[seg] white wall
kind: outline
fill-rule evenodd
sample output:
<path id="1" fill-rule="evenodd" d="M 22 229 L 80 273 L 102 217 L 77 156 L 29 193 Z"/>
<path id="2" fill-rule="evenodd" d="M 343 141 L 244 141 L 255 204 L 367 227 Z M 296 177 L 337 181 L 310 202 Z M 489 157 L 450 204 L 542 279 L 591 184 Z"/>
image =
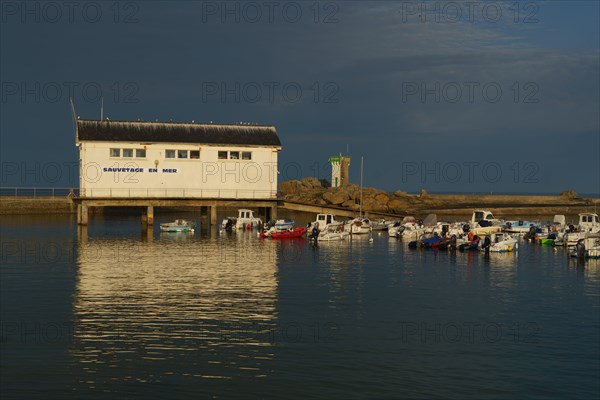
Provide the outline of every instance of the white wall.
<path id="1" fill-rule="evenodd" d="M 277 170 L 278 150 L 273 147 L 261 147 L 239 146 L 231 147 L 165 143 L 142 145 L 138 143 L 110 142 L 80 142 L 80 195 L 90 197 L 188 197 L 211 198 L 274 198 L 277 190 Z M 164 157 L 167 149 L 178 150 L 200 150 L 200 159 L 170 159 Z M 252 151 L 252 160 L 218 160 L 218 151 Z M 121 157 L 110 157 L 110 148 L 121 148 Z M 123 149 L 134 149 L 134 157 L 130 158 L 123 157 Z M 145 149 L 146 158 L 135 157 L 135 149 Z"/>

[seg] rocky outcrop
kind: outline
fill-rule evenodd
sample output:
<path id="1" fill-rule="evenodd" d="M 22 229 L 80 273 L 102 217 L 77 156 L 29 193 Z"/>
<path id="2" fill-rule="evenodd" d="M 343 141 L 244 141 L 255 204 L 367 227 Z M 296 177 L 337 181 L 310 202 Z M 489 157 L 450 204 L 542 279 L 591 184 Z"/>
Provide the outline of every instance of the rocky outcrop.
<path id="1" fill-rule="evenodd" d="M 521 205 L 530 209 L 537 207 L 544 212 L 552 207 L 553 213 L 563 214 L 569 212 L 582 212 L 588 210 L 591 205 L 600 205 L 600 199 L 590 199 L 580 198 L 574 191 L 565 191 L 559 196 L 524 196 L 502 195 L 478 195 L 456 194 L 450 195 L 430 194 L 424 189 L 418 194 L 409 194 L 400 190 L 390 193 L 373 188 L 362 188 L 362 210 L 388 213 L 402 215 L 420 215 L 439 212 L 450 213 L 454 210 L 459 210 L 468 214 L 475 208 L 488 208 L 494 211 L 500 209 L 515 209 Z M 284 200 L 299 202 L 304 204 L 327 205 L 341 207 L 358 212 L 361 207 L 361 190 L 359 185 L 351 184 L 332 189 L 327 181 L 312 177 L 301 180 L 294 180 L 281 183 L 279 187 Z"/>
<path id="2" fill-rule="evenodd" d="M 300 181 L 296 180 L 284 182 L 280 184 L 280 191 L 285 200 L 300 202 L 309 204 L 328 205 L 338 206 L 357 211 L 361 208 L 361 189 L 359 185 L 353 184 L 344 185 L 340 187 L 334 188 L 329 187 L 328 182 L 312 177 Z M 407 202 L 399 199 L 396 194 L 392 194 L 373 188 L 362 188 L 362 209 L 366 211 L 391 212 L 402 213 Z M 403 192 L 399 192 L 403 198 L 410 196 Z"/>

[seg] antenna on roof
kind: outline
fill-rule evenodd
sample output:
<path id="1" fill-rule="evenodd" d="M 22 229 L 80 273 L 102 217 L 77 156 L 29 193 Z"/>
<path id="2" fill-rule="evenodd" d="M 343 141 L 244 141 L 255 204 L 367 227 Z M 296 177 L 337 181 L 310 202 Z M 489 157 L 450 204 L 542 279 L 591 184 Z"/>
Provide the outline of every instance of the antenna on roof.
<path id="1" fill-rule="evenodd" d="M 103 96 L 101 96 L 101 114 L 100 119 L 102 122 L 103 118 Z"/>
<path id="2" fill-rule="evenodd" d="M 76 143 L 78 143 L 78 130 L 76 118 L 78 119 L 75 111 L 73 97 L 70 97 L 69 99 L 70 103 L 72 118 L 75 136 Z"/>

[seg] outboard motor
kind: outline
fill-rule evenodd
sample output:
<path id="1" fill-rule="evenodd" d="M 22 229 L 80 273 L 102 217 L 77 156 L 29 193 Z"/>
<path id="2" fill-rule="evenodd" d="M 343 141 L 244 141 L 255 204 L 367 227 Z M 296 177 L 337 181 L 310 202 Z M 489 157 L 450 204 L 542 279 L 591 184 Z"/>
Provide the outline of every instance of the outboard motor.
<path id="1" fill-rule="evenodd" d="M 485 251 L 485 253 L 489 253 L 491 244 L 491 240 L 489 236 L 486 236 L 484 240 L 483 246 L 482 246 Z"/>
<path id="2" fill-rule="evenodd" d="M 310 236 L 312 238 L 316 239 L 320 233 L 318 227 L 315 225 L 312 230 Z"/>
<path id="3" fill-rule="evenodd" d="M 470 225 L 468 224 L 464 224 L 462 228 L 463 231 L 466 235 L 470 230 Z"/>
<path id="4" fill-rule="evenodd" d="M 401 226 L 397 231 L 396 236 L 397 238 L 401 237 L 402 233 L 404 232 L 406 228 L 405 226 Z"/>
<path id="5" fill-rule="evenodd" d="M 456 251 L 456 247 L 457 239 L 456 235 L 452 235 L 450 239 L 450 241 L 449 248 L 451 252 L 455 252 Z"/>
<path id="6" fill-rule="evenodd" d="M 535 226 L 531 225 L 529 230 L 527 234 L 524 235 L 524 239 L 533 241 L 534 239 L 535 241 L 536 234 L 536 230 Z"/>
<path id="7" fill-rule="evenodd" d="M 228 219 L 225 226 L 225 231 L 228 232 L 232 232 L 234 223 L 232 219 Z"/>

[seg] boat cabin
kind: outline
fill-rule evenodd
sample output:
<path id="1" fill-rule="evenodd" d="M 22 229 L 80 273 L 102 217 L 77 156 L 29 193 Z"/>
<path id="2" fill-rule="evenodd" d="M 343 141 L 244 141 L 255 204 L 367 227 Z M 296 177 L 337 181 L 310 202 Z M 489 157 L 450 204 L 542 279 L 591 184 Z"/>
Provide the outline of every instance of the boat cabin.
<path id="1" fill-rule="evenodd" d="M 331 214 L 317 214 L 316 220 L 315 222 L 319 230 L 324 230 L 327 225 L 334 223 L 338 223 L 340 221 L 336 221 L 333 215 Z"/>
<path id="2" fill-rule="evenodd" d="M 598 214 L 592 213 L 580 213 L 579 216 L 579 229 L 586 231 L 594 231 L 600 229 L 600 222 Z"/>
<path id="3" fill-rule="evenodd" d="M 254 216 L 254 211 L 247 209 L 238 209 L 238 217 L 236 223 L 237 228 L 254 228 L 263 223 L 259 218 Z"/>
<path id="4" fill-rule="evenodd" d="M 471 222 L 476 223 L 483 220 L 484 221 L 492 221 L 496 219 L 490 211 L 480 210 L 475 210 L 473 213 L 472 217 Z"/>

